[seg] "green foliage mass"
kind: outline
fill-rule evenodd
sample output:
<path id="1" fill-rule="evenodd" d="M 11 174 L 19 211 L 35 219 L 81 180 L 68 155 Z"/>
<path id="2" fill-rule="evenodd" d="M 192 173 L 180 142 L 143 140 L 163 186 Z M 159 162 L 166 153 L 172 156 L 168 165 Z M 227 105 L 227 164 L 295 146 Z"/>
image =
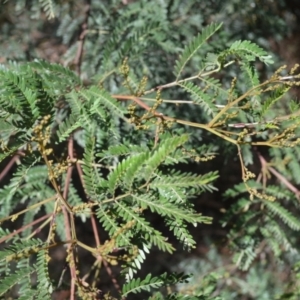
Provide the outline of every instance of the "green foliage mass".
<path id="1" fill-rule="evenodd" d="M 289 89 L 299 86 L 299 66 L 272 68 L 274 57 L 263 48 L 266 36 L 242 36 L 241 32 L 233 31 L 229 17 L 241 12 L 234 20 L 242 31 L 253 27 L 252 17 L 263 24 L 272 24 L 273 19 L 259 14 L 257 7 L 250 13 L 240 1 L 213 1 L 209 7 L 202 1 L 163 1 L 25 1 L 3 3 L 2 32 L 7 39 L 0 47 L 6 58 L 0 66 L 0 173 L 1 184 L 0 239 L 0 296 L 21 299 L 49 299 L 63 290 L 74 299 L 133 299 L 135 294 L 144 299 L 272 299 L 299 299 L 299 241 L 296 234 L 300 230 L 299 213 L 299 191 L 295 185 L 299 180 L 299 139 L 300 108 L 297 101 L 290 101 Z M 194 229 L 214 227 L 217 221 L 225 228 L 226 238 L 218 246 L 230 250 L 226 258 L 212 245 L 205 259 L 191 263 L 181 260 L 164 272 L 157 268 L 147 272 L 147 262 L 156 252 L 163 253 L 171 260 L 177 251 L 196 251 L 199 242 Z M 46 32 L 52 25 L 65 50 L 59 64 L 45 60 L 34 45 L 34 37 L 20 37 L 43 25 Z M 222 189 L 222 218 L 217 211 L 215 219 L 198 205 L 198 200 L 217 192 L 225 170 L 229 178 L 236 166 L 240 173 Z M 64 257 L 58 275 L 51 264 L 56 249 L 62 249 Z M 271 278 L 270 274 L 282 275 L 289 268 L 290 278 L 283 283 Z M 282 17 L 270 30 L 284 31 L 285 23 Z M 15 46 L 18 36 L 28 46 L 26 51 Z M 270 6 L 274 11 L 287 8 L 280 1 Z M 102 282 L 105 276 L 111 279 L 111 287 L 105 288 Z M 94 263 L 86 268 L 82 252 Z M 87 242 L 81 230 L 92 232 Z M 13 26 L 17 17 L 24 26 Z M 217 11 L 222 9 L 228 14 L 227 18 Z M 269 68 L 263 76 L 259 71 L 263 68 Z"/>

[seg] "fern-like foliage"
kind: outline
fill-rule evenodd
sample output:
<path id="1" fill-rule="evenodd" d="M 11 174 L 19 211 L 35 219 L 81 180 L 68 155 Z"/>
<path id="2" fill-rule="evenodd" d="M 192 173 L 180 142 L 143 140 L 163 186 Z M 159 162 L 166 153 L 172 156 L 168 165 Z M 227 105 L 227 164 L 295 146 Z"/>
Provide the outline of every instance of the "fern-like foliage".
<path id="1" fill-rule="evenodd" d="M 187 134 L 180 136 L 167 139 L 162 143 L 160 144 L 159 148 L 154 150 L 151 156 L 145 162 L 145 166 L 143 172 L 143 176 L 147 182 L 150 178 L 153 174 L 153 173 L 157 168 L 167 157 L 170 154 L 179 146 L 186 142 L 188 138 Z"/>
<path id="2" fill-rule="evenodd" d="M 264 117 L 266 113 L 270 111 L 270 107 L 273 105 L 282 98 L 282 97 L 289 89 L 289 87 L 281 87 L 273 91 L 273 92 L 268 99 L 264 102 L 262 107 L 261 110 L 261 117 Z"/>
<path id="3" fill-rule="evenodd" d="M 201 91 L 201 89 L 197 86 L 191 82 L 188 82 L 180 85 L 190 94 L 194 102 L 198 104 L 203 108 L 204 112 L 208 114 L 209 115 L 215 115 L 217 110 L 216 106 L 211 102 L 211 97 L 205 93 Z"/>
<path id="4" fill-rule="evenodd" d="M 88 195 L 92 198 L 97 199 L 97 178 L 92 170 L 95 168 L 93 167 L 94 161 L 94 154 L 95 142 L 95 138 L 93 135 L 93 130 L 91 127 L 91 132 L 88 132 L 86 136 L 85 151 L 83 159 L 83 165 L 82 167 L 84 175 L 83 177 L 84 181 L 85 188 Z"/>
<path id="5" fill-rule="evenodd" d="M 148 274 L 146 278 L 142 280 L 141 278 L 134 279 L 129 282 L 123 286 L 122 291 L 122 296 L 124 297 L 130 294 L 131 293 L 138 293 L 141 291 L 146 291 L 150 292 L 151 290 L 160 288 L 162 286 L 167 282 L 169 283 L 167 284 L 175 284 L 181 282 L 185 282 L 188 280 L 189 276 L 186 275 L 173 273 L 174 274 L 168 274 L 164 273 L 158 277 L 154 277 L 149 274 Z"/>
<path id="6" fill-rule="evenodd" d="M 251 203 L 241 195 L 246 192 L 245 186 L 237 185 L 234 189 L 230 189 L 225 193 L 227 197 L 238 197 L 239 199 L 237 203 L 230 209 L 232 209 L 231 213 L 242 214 L 242 217 L 240 218 L 238 227 L 231 230 L 232 246 L 236 252 L 233 258 L 234 262 L 243 270 L 249 269 L 254 260 L 257 256 L 260 243 L 265 240 L 276 256 L 282 255 L 283 248 L 287 252 L 295 254 L 296 251 L 291 240 L 288 239 L 287 236 L 281 228 L 283 223 L 293 231 L 299 231 L 299 225 L 298 218 L 289 211 L 280 203 L 278 201 L 274 202 L 266 200 L 258 199 Z M 278 199 L 288 199 L 293 197 L 287 192 L 275 186 L 269 186 L 266 192 L 272 195 L 276 195 Z M 249 180 L 249 186 L 254 189 L 258 189 L 262 187 L 259 184 Z M 254 210 L 255 203 L 261 203 L 262 206 L 260 210 Z M 258 232 L 261 232 L 262 236 L 259 237 Z M 258 218 L 261 223 L 257 223 Z M 275 215 L 278 219 L 274 219 Z M 229 219 L 224 223 L 228 223 Z"/>
<path id="7" fill-rule="evenodd" d="M 230 48 L 224 51 L 219 54 L 218 59 L 221 63 L 225 63 L 225 58 L 231 55 L 235 55 L 239 57 L 241 59 L 249 62 L 253 61 L 257 58 L 259 59 L 266 64 L 272 64 L 273 62 L 272 57 L 264 50 L 257 45 L 249 41 L 237 41 L 232 44 Z"/>
<path id="8" fill-rule="evenodd" d="M 18 272 L 12 273 L 10 274 L 3 279 L 1 280 L 0 295 L 2 296 L 14 286 L 16 285 L 25 278 L 27 278 L 32 275 L 32 274 L 34 271 L 34 269 L 30 268 L 24 268 L 21 270 L 16 271 Z"/>
<path id="9" fill-rule="evenodd" d="M 45 299 L 50 298 L 54 288 L 51 282 L 48 271 L 48 264 L 49 254 L 44 250 L 40 250 L 37 256 L 37 274 L 38 282 L 37 289 L 39 292 L 38 298 L 41 299 Z"/>
<path id="10" fill-rule="evenodd" d="M 298 219 L 294 216 L 287 210 L 278 203 L 276 202 L 271 202 L 267 201 L 269 202 L 265 202 L 266 207 L 274 214 L 280 218 L 284 223 L 292 229 L 298 231 L 300 230 L 300 223 Z"/>
<path id="11" fill-rule="evenodd" d="M 221 24 L 211 24 L 204 28 L 202 32 L 198 34 L 198 36 L 193 39 L 190 43 L 185 49 L 176 63 L 176 67 L 175 69 L 176 75 L 178 80 L 185 66 L 188 62 L 208 39 L 217 31 L 221 28 Z"/>
<path id="12" fill-rule="evenodd" d="M 249 274 L 262 257 L 283 259 L 286 252 L 294 258 L 298 255 L 296 234 L 300 230 L 298 191 L 293 182 L 299 183 L 299 105 L 295 102 L 281 103 L 290 88 L 299 85 L 297 66 L 289 70 L 281 68 L 268 77 L 259 75 L 259 66 L 273 63 L 269 53 L 253 42 L 242 40 L 230 42 L 225 31 L 212 40 L 222 24 L 208 24 L 195 38 L 190 38 L 190 32 L 198 31 L 199 16 L 183 18 L 194 10 L 201 11 L 201 0 L 182 5 L 179 1 L 92 1 L 85 5 L 71 1 L 58 5 L 57 0 L 30 1 L 18 1 L 17 9 L 22 20 L 31 28 L 22 13 L 28 8 L 32 18 L 44 19 L 57 17 L 55 23 L 45 23 L 41 28 L 55 27 L 65 55 L 58 57 L 62 64 L 34 58 L 41 52 L 32 53 L 31 49 L 37 40 L 30 41 L 26 55 L 32 60 L 27 63 L 22 55 L 15 62 L 4 62 L 0 67 L 0 180 L 1 215 L 0 242 L 5 243 L 0 252 L 0 294 L 3 298 L 16 292 L 19 299 L 52 299 L 56 289 L 70 289 L 70 298 L 99 299 L 103 288 L 103 299 L 112 299 L 108 285 L 103 287 L 100 269 L 104 266 L 116 288 L 115 294 L 121 299 L 140 293 L 154 299 L 226 299 L 220 291 L 228 282 L 224 276 L 204 269 L 196 288 L 189 290 L 181 289 L 190 277 L 170 271 L 161 275 L 160 263 L 143 276 L 143 268 L 156 250 L 173 259 L 174 251 L 202 249 L 197 234 L 202 237 L 207 225 L 215 226 L 212 216 L 224 213 L 221 223 L 227 232 L 224 240 L 232 251 L 232 259 L 236 266 Z M 60 264 L 69 267 L 66 277 L 64 272 L 58 277 L 48 264 L 57 249 L 65 256 Z M 217 190 L 216 183 L 221 185 L 225 202 L 209 195 Z M 237 269 L 231 265 L 224 273 L 236 279 Z M 273 147 L 268 158 L 264 150 L 260 154 L 260 146 Z M 168 81 L 175 61 L 175 81 Z M 179 48 L 187 40 L 187 45 L 178 56 Z M 83 264 L 83 253 L 88 257 L 88 264 Z M 1 23 L 1 30 L 11 26 Z M 221 260 L 209 258 L 213 263 Z M 126 280 L 118 282 L 120 275 Z M 184 18 L 188 26 L 182 24 Z"/>

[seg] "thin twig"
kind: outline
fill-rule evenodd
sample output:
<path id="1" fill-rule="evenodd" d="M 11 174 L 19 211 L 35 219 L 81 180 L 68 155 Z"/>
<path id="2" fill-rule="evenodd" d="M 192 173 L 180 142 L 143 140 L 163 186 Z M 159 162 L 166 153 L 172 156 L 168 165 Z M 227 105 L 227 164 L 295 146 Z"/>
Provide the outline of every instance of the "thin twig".
<path id="1" fill-rule="evenodd" d="M 64 217 L 66 237 L 68 241 L 69 240 L 75 239 L 76 241 L 76 234 L 74 226 L 75 226 L 74 222 L 74 218 L 72 214 L 69 215 L 67 210 L 65 206 L 62 206 L 62 209 Z M 69 264 L 71 276 L 71 282 L 70 299 L 74 300 L 75 298 L 75 284 L 77 276 L 76 273 L 76 266 L 72 263 Z M 66 177 L 64 190 L 63 193 L 63 198 L 67 201 L 68 194 L 73 168 L 73 166 L 69 166 Z M 73 137 L 71 136 L 68 143 L 68 155 L 72 160 L 73 158 Z M 71 253 L 73 262 L 75 262 L 76 261 L 74 255 L 73 249 L 73 245 L 69 243 L 68 247 L 70 252 Z M 70 221 L 71 219 L 71 227 L 70 225 Z M 70 220 L 69 219 L 70 216 Z"/>
<path id="2" fill-rule="evenodd" d="M 162 99 L 160 100 L 164 103 L 168 103 L 177 105 L 184 104 L 190 104 L 198 106 L 200 106 L 200 104 L 195 102 L 191 100 L 176 100 Z M 146 101 L 156 102 L 157 100 L 153 98 L 140 97 L 141 100 Z M 226 106 L 224 105 L 218 104 L 214 104 L 215 107 L 218 108 L 222 108 Z"/>
<path id="3" fill-rule="evenodd" d="M 10 161 L 8 163 L 0 174 L 0 181 L 4 178 L 13 166 L 15 162 L 19 159 L 19 155 L 15 154 L 17 155 L 14 155 Z"/>
<path id="4" fill-rule="evenodd" d="M 120 286 L 115 278 L 114 279 L 113 273 L 107 262 L 99 255 L 98 254 L 97 259 L 102 260 L 102 261 L 107 272 L 111 279 L 113 284 L 116 289 L 116 290 L 120 292 Z M 99 235 L 96 224 L 93 214 L 91 214 L 91 219 L 93 231 L 96 243 L 97 248 L 98 247 L 101 245 L 100 242 Z M 77 161 L 76 166 L 79 176 L 82 186 L 84 186 L 83 174 L 82 169 L 79 163 Z"/>
<path id="5" fill-rule="evenodd" d="M 211 75 L 220 71 L 220 66 L 217 66 L 219 67 L 210 71 L 205 72 L 201 71 L 196 75 L 183 79 L 174 81 L 163 85 L 157 86 L 148 90 L 144 93 L 145 95 L 156 91 L 176 86 L 180 84 L 185 82 L 190 81 Z M 231 61 L 229 62 L 222 67 L 225 68 L 234 63 L 236 61 Z"/>
<path id="6" fill-rule="evenodd" d="M 111 269 L 109 265 L 105 259 L 103 259 L 101 255 L 98 255 L 97 258 L 98 260 L 103 262 L 105 268 L 116 290 L 120 293 L 121 293 L 121 289 L 120 286 L 115 278 Z M 92 226 L 96 243 L 97 248 L 100 247 L 100 241 L 98 232 L 94 215 L 92 214 L 91 213 L 91 218 Z"/>
<path id="7" fill-rule="evenodd" d="M 80 35 L 78 39 L 78 46 L 76 55 L 74 61 L 75 68 L 78 75 L 80 76 L 81 72 L 81 64 L 82 60 L 83 52 L 85 37 L 88 31 L 88 21 L 90 10 L 90 0 L 89 0 L 85 7 L 84 11 L 85 17 L 81 26 L 82 30 Z"/>
<path id="8" fill-rule="evenodd" d="M 0 239 L 0 244 L 4 242 L 8 239 L 11 238 L 16 235 L 28 228 L 35 225 L 36 224 L 43 221 L 45 219 L 46 219 L 51 216 L 51 213 L 48 214 L 43 216 L 38 219 L 35 220 L 27 224 L 16 230 L 8 235 L 5 236 Z"/>
<path id="9" fill-rule="evenodd" d="M 295 194 L 296 198 L 300 201 L 300 191 L 292 184 L 282 175 L 275 169 L 269 165 L 267 163 L 264 157 L 259 153 L 258 154 L 259 158 L 262 164 L 265 165 L 268 170 L 278 179 L 279 179 L 282 184 L 286 186 L 289 190 Z"/>
<path id="10" fill-rule="evenodd" d="M 163 119 L 163 120 L 172 122 L 180 124 L 197 128 L 200 128 L 208 131 L 228 141 L 236 145 L 238 142 L 230 137 L 226 136 L 214 128 L 213 128 L 208 124 L 204 124 L 177 119 L 163 115 L 163 113 L 160 113 L 154 110 L 138 98 L 134 96 L 124 95 L 113 95 L 113 97 L 119 100 L 131 100 L 133 101 L 141 107 L 148 111 L 151 111 L 152 115 L 159 118 Z"/>
<path id="11" fill-rule="evenodd" d="M 1 223 L 8 220 L 15 219 L 21 215 L 27 212 L 47 203 L 54 200 L 56 197 L 57 196 L 54 196 L 50 197 L 34 204 L 30 206 L 25 209 L 13 214 L 6 217 L 0 219 L 0 223 Z"/>

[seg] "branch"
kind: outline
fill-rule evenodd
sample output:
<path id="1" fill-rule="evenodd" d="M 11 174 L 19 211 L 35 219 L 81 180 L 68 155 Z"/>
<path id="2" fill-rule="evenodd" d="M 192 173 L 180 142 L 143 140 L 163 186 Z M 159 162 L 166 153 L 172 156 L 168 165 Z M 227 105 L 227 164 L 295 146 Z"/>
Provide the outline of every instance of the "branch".
<path id="1" fill-rule="evenodd" d="M 0 181 L 2 180 L 13 166 L 15 162 L 19 159 L 19 155 L 17 153 L 8 163 L 0 174 Z"/>
<path id="2" fill-rule="evenodd" d="M 293 192 L 298 200 L 299 202 L 300 200 L 300 191 L 292 184 L 282 175 L 275 169 L 273 167 L 269 166 L 264 157 L 259 153 L 258 152 L 258 156 L 262 165 L 266 167 L 270 172 L 271 173 L 284 185 L 292 192 Z"/>
<path id="3" fill-rule="evenodd" d="M 90 0 L 89 0 L 84 9 L 85 17 L 83 22 L 81 26 L 82 30 L 80 35 L 78 39 L 78 46 L 76 55 L 74 61 L 75 69 L 78 75 L 80 76 L 81 72 L 81 64 L 82 60 L 84 43 L 85 37 L 88 31 L 88 21 L 90 10 Z"/>
<path id="4" fill-rule="evenodd" d="M 63 213 L 66 231 L 66 236 L 67 240 L 70 240 L 75 239 L 76 241 L 76 233 L 75 229 L 74 216 L 71 212 L 69 215 L 65 205 L 62 208 Z M 71 284 L 70 299 L 75 299 L 75 282 L 77 277 L 76 270 L 76 266 L 71 263 L 69 264 L 71 276 Z M 68 194 L 73 168 L 73 166 L 70 166 L 67 171 L 67 173 L 65 185 L 63 193 L 63 198 L 67 201 Z M 68 155 L 72 160 L 73 158 L 73 140 L 72 136 L 71 136 L 68 142 Z M 72 247 L 73 247 L 72 244 L 69 244 L 68 247 L 69 252 L 72 256 L 72 260 L 75 262 L 76 261 Z M 70 227 L 70 222 L 71 220 L 71 225 Z M 69 219 L 70 216 L 70 220 Z"/>
<path id="5" fill-rule="evenodd" d="M 234 144 L 237 144 L 237 141 L 223 134 L 217 130 L 213 128 L 211 128 L 209 124 L 204 124 L 193 122 L 178 119 L 166 116 L 156 111 L 153 111 L 151 107 L 150 107 L 138 98 L 134 96 L 120 95 L 112 95 L 115 99 L 120 100 L 131 100 L 133 101 L 141 107 L 148 111 L 152 111 L 150 112 L 154 115 L 153 116 L 163 119 L 161 120 L 169 121 L 180 124 L 197 128 L 200 128 L 208 131 Z"/>
<path id="6" fill-rule="evenodd" d="M 36 224 L 43 221 L 44 220 L 48 218 L 53 214 L 50 213 L 48 214 L 43 216 L 38 219 L 35 220 L 27 224 L 16 230 L 8 235 L 1 238 L 0 240 L 0 244 L 4 242 L 8 239 L 9 239 L 23 231 L 28 228 L 35 225 Z"/>

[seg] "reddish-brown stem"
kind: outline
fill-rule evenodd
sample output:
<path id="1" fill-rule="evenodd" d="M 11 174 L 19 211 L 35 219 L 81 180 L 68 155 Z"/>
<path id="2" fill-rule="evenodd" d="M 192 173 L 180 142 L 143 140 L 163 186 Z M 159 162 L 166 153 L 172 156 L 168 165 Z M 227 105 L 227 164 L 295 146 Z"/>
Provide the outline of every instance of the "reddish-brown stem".
<path id="1" fill-rule="evenodd" d="M 88 1 L 87 5 L 86 3 L 84 14 L 85 12 L 85 17 L 81 26 L 82 30 L 78 39 L 78 46 L 76 55 L 74 60 L 74 64 L 76 69 L 77 74 L 80 76 L 81 72 L 81 65 L 83 53 L 84 43 L 86 35 L 88 31 L 88 20 L 90 9 L 90 1 Z"/>
<path id="2" fill-rule="evenodd" d="M 280 182 L 286 186 L 289 190 L 295 194 L 297 199 L 300 200 L 300 191 L 292 184 L 282 175 L 276 170 L 273 167 L 269 166 L 268 165 L 266 161 L 263 156 L 259 153 L 258 154 L 259 158 L 263 167 L 264 165 L 276 178 L 280 180 Z"/>
<path id="3" fill-rule="evenodd" d="M 13 166 L 15 162 L 19 159 L 19 155 L 17 154 L 15 155 L 14 155 L 10 161 L 8 163 L 0 174 L 0 181 L 4 178 Z"/>
<path id="4" fill-rule="evenodd" d="M 272 167 L 269 166 L 268 168 L 271 173 L 275 176 L 291 191 L 295 194 L 297 199 L 299 200 L 300 195 L 300 191 L 293 185 L 282 175 L 278 172 Z"/>
<path id="5" fill-rule="evenodd" d="M 96 258 L 100 261 L 102 260 L 104 266 L 107 272 L 111 279 L 113 284 L 117 291 L 121 291 L 120 287 L 116 279 L 114 278 L 113 273 L 111 269 L 106 261 L 102 259 L 102 258 L 100 255 Z M 100 243 L 99 235 L 96 223 L 96 221 L 93 214 L 91 214 L 91 221 L 94 235 L 96 244 L 98 248 L 101 244 Z M 84 187 L 83 172 L 81 167 L 79 163 L 76 163 L 76 167 L 79 175 L 82 186 Z"/>
<path id="6" fill-rule="evenodd" d="M 151 109 L 151 107 L 150 107 L 138 98 L 134 96 L 126 95 L 113 95 L 111 96 L 118 100 L 125 101 L 131 100 L 133 101 L 141 107 L 148 111 L 152 110 Z M 155 111 L 153 111 L 153 115 L 161 118 L 166 119 L 163 114 Z"/>
<path id="7" fill-rule="evenodd" d="M 23 231 L 28 228 L 35 225 L 35 224 L 39 223 L 48 218 L 53 214 L 51 213 L 48 214 L 43 216 L 25 225 L 18 229 L 6 236 L 0 239 L 0 244 L 4 242 L 8 239 L 9 239 Z M 39 230 L 38 228 L 36 231 Z"/>
<path id="8" fill-rule="evenodd" d="M 120 286 L 114 276 L 112 271 L 107 262 L 107 261 L 102 259 L 101 255 L 98 255 L 97 258 L 100 262 L 102 261 L 105 268 L 107 272 L 110 277 L 115 288 L 119 293 L 121 293 L 121 289 Z M 93 214 L 91 214 L 91 221 L 95 239 L 97 247 L 100 247 L 100 242 L 99 235 L 95 218 Z"/>
<path id="9" fill-rule="evenodd" d="M 66 236 L 67 240 L 71 240 L 74 238 L 72 234 L 68 212 L 65 206 L 62 206 L 62 209 L 64 217 L 65 228 Z M 77 277 L 76 276 L 76 268 L 75 266 L 72 262 L 70 265 L 71 280 L 71 284 L 70 299 L 75 299 L 75 282 Z M 66 179 L 63 194 L 64 199 L 67 201 L 68 194 L 73 168 L 73 166 L 70 166 L 67 171 Z M 72 160 L 73 158 L 73 139 L 71 136 L 68 143 L 68 155 Z M 72 256 L 72 260 L 75 262 L 76 261 L 74 256 L 73 249 L 73 245 L 69 243 L 68 247 L 69 251 L 70 251 Z M 73 215 L 70 215 L 70 218 L 73 218 Z"/>

